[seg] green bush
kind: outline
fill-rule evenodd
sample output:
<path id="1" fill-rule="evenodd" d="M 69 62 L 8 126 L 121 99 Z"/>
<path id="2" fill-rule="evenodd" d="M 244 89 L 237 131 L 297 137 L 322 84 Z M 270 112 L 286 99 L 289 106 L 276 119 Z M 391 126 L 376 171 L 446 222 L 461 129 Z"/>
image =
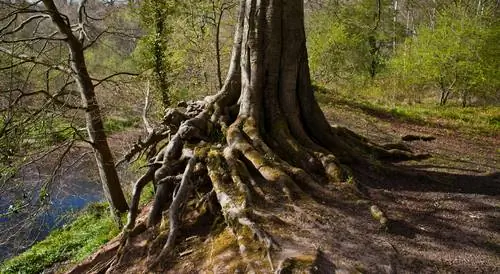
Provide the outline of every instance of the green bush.
<path id="1" fill-rule="evenodd" d="M 460 6 L 456 6 L 443 11 L 437 16 L 436 24 L 432 26 L 423 25 L 417 29 L 417 36 L 407 38 L 403 45 L 399 49 L 395 57 L 391 59 L 390 64 L 394 76 L 400 84 L 401 91 L 407 94 L 411 90 L 422 93 L 427 91 L 436 92 L 441 105 L 446 104 L 448 98 L 458 99 L 463 106 L 479 100 L 488 101 L 488 98 L 498 97 L 497 91 L 500 86 L 499 69 L 498 43 L 493 41 L 499 39 L 498 24 L 493 24 L 488 20 L 471 12 Z"/>

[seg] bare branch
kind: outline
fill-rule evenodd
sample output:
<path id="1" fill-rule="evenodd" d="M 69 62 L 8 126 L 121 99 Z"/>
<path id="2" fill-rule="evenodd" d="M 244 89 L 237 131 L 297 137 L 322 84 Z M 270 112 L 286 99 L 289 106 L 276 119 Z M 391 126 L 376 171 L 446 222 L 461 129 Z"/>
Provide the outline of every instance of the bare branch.
<path id="1" fill-rule="evenodd" d="M 97 79 L 93 78 L 92 80 L 98 82 L 93 86 L 96 87 L 100 85 L 104 82 L 114 77 L 122 75 L 132 76 L 136 76 L 140 75 L 139 73 L 123 72 L 119 72 L 108 76 L 102 79 Z"/>
<path id="2" fill-rule="evenodd" d="M 31 160 L 24 163 L 23 163 L 21 167 L 24 167 L 32 164 L 42 160 L 46 157 L 58 150 L 68 145 L 68 140 L 59 144 L 50 148 L 50 149 L 44 152 L 40 153 L 33 158 Z M 73 142 L 74 141 L 69 141 L 69 142 Z M 36 154 L 31 154 L 34 155 Z"/>
<path id="3" fill-rule="evenodd" d="M 5 33 L 0 36 L 4 36 L 16 33 L 17 32 L 22 30 L 28 24 L 33 21 L 37 19 L 43 19 L 39 21 L 42 21 L 50 18 L 48 15 L 44 14 L 38 14 L 30 17 L 25 20 L 18 26 L 14 29 Z M 4 29 L 3 27 L 0 31 L 0 34 Z M 13 19 L 15 20 L 15 19 L 17 16 Z M 9 24 L 11 24 L 10 21 Z"/>
<path id="4" fill-rule="evenodd" d="M 87 34 L 85 30 L 85 21 L 86 17 L 84 16 L 85 12 L 85 5 L 87 2 L 87 0 L 82 0 L 79 5 L 78 8 L 78 18 L 79 32 L 80 30 L 79 36 L 79 40 L 82 45 L 83 45 L 85 38 L 89 39 Z"/>
<path id="5" fill-rule="evenodd" d="M 16 5 L 8 3 L 5 4 L 10 7 L 15 9 L 15 10 L 0 18 L 0 21 L 3 21 L 13 16 L 15 17 L 14 21 L 11 20 L 9 23 L 10 23 L 14 22 L 17 17 L 18 14 L 31 13 L 39 13 L 42 11 L 35 9 L 29 9 L 35 6 L 36 8 L 41 1 L 42 0 L 36 1 L 25 7 L 20 7 Z M 5 27 L 6 26 L 2 27 L 2 31 L 5 28 Z"/>
<path id="6" fill-rule="evenodd" d="M 83 11 L 86 17 L 92 20 L 97 21 L 102 21 L 105 19 L 103 18 L 96 18 L 89 15 L 88 14 L 85 8 Z"/>
<path id="7" fill-rule="evenodd" d="M 96 35 L 97 36 L 93 39 L 87 39 L 91 41 L 86 45 L 84 46 L 83 50 L 85 50 L 89 48 L 95 44 L 100 38 L 103 35 L 109 32 L 106 31 L 108 30 L 105 30 L 103 31 Z"/>
<path id="8" fill-rule="evenodd" d="M 15 14 L 13 18 L 4 26 L 0 28 L 0 33 L 4 31 L 10 27 L 16 20 L 17 18 L 17 14 Z"/>
<path id="9" fill-rule="evenodd" d="M 20 61 L 22 62 L 15 63 L 11 65 L 4 67 L 0 67 L 0 71 L 3 70 L 7 70 L 12 69 L 19 66 L 24 64 L 29 62 L 27 61 Z"/>
<path id="10" fill-rule="evenodd" d="M 71 129 L 72 129 L 74 134 L 79 138 L 79 140 L 84 142 L 88 144 L 93 147 L 94 145 L 94 143 L 90 142 L 86 137 L 81 134 L 81 131 L 85 131 L 86 130 L 85 128 L 81 129 L 79 129 L 71 125 Z"/>
<path id="11" fill-rule="evenodd" d="M 145 126 L 146 131 L 148 134 L 148 135 L 152 134 L 154 130 L 152 126 L 150 124 L 147 118 L 147 114 L 150 106 L 150 81 L 147 81 L 147 85 L 146 89 L 145 98 L 144 109 L 143 107 L 142 116 L 143 122 Z"/>
<path id="12" fill-rule="evenodd" d="M 0 40 L 1 43 L 11 44 L 14 43 L 31 42 L 36 41 L 46 41 L 44 40 L 53 41 L 64 41 L 67 39 L 63 37 L 56 37 L 58 38 L 52 37 L 59 33 L 56 31 L 47 36 L 35 36 L 28 38 L 23 38 L 11 40 Z"/>
<path id="13" fill-rule="evenodd" d="M 51 174 L 49 179 L 44 187 L 45 187 L 53 183 L 54 179 L 56 176 L 59 170 L 61 169 L 62 165 L 64 159 L 70 151 L 73 146 L 73 145 L 75 142 L 75 140 L 73 138 L 66 147 L 64 151 L 58 159 L 56 167 L 53 169 L 52 174 Z"/>
<path id="14" fill-rule="evenodd" d="M 70 69 L 61 65 L 52 65 L 38 60 L 37 61 L 35 57 L 23 54 L 16 54 L 12 51 L 3 47 L 0 47 L 0 52 L 4 53 L 16 59 L 24 61 L 35 64 L 41 65 L 45 67 L 53 69 L 64 73 L 70 74 L 74 73 Z"/>

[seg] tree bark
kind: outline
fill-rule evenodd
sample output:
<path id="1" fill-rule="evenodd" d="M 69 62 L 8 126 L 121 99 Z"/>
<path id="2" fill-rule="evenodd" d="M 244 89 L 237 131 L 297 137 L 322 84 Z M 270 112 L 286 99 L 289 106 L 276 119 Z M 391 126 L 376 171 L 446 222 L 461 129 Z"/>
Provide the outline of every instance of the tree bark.
<path id="1" fill-rule="evenodd" d="M 264 225 L 292 233 L 293 227 L 283 228 L 283 223 L 274 223 L 280 213 L 290 217 L 303 212 L 300 207 L 321 207 L 316 198 L 328 195 L 329 191 L 324 186 L 350 181 L 347 165 L 375 158 L 390 160 L 414 159 L 414 155 L 405 150 L 385 149 L 344 128 L 330 125 L 314 97 L 309 71 L 304 24 L 303 0 L 240 0 L 240 10 L 229 71 L 225 82 L 220 92 L 198 103 L 188 106 L 188 110 L 178 116 L 185 116 L 184 122 L 174 122 L 168 116 L 165 123 L 175 133 L 165 148 L 152 160 L 147 174 L 135 183 L 133 200 L 138 202 L 143 186 L 151 180 L 159 186 L 147 223 L 148 227 L 154 227 L 160 220 L 158 212 L 168 208 L 164 203 L 171 203 L 170 222 L 175 228 L 168 233 L 168 239 L 151 266 L 156 267 L 173 253 L 173 242 L 178 236 L 182 211 L 176 205 L 186 203 L 190 196 L 183 187 L 189 184 L 209 197 L 214 192 L 226 225 L 231 228 L 237 240 L 242 257 L 250 261 L 248 253 L 264 251 L 267 256 L 269 268 L 262 272 L 275 271 L 273 258 L 284 259 L 278 266 L 288 259 L 286 251 L 280 252 L 288 240 L 282 235 L 271 235 Z M 125 247 L 137 216 L 137 202 L 131 208 L 122 243 Z M 247 270 L 253 270 L 253 264 L 249 261 Z M 356 191 L 343 190 L 357 196 Z M 267 216 L 264 221 L 255 216 Z M 162 241 L 159 235 L 154 242 Z M 151 244 L 150 253 L 155 248 Z M 113 273 L 113 266 L 108 272 Z"/>
<path id="2" fill-rule="evenodd" d="M 214 42 L 215 46 L 216 60 L 217 72 L 216 70 L 217 76 L 218 86 L 216 87 L 220 90 L 221 89 L 223 84 L 222 77 L 221 61 L 220 36 L 220 31 L 222 18 L 225 10 L 223 7 L 216 8 L 216 4 L 215 1 L 212 1 L 212 6 L 213 18 L 215 25 L 215 40 Z"/>
<path id="3" fill-rule="evenodd" d="M 161 4 L 157 1 L 153 2 L 159 6 L 155 9 L 154 20 L 155 27 L 154 32 L 154 43 L 153 48 L 154 60 L 154 64 L 155 84 L 156 88 L 160 92 L 162 103 L 165 110 L 170 106 L 169 89 L 169 85 L 167 77 L 167 73 L 165 63 L 165 48 L 163 40 L 165 33 L 165 24 L 166 16 Z"/>
<path id="4" fill-rule="evenodd" d="M 85 109 L 85 115 L 89 139 L 93 148 L 101 181 L 105 195 L 113 211 L 124 212 L 128 211 L 128 205 L 122 190 L 112 154 L 107 141 L 107 137 L 104 129 L 102 117 L 91 78 L 88 72 L 85 60 L 83 43 L 74 35 L 71 28 L 66 22 L 60 13 L 52 0 L 42 0 L 48 11 L 53 22 L 61 33 L 66 36 L 65 44 L 66 43 L 70 53 L 70 64 L 73 72 L 73 76 L 81 94 L 82 104 Z"/>

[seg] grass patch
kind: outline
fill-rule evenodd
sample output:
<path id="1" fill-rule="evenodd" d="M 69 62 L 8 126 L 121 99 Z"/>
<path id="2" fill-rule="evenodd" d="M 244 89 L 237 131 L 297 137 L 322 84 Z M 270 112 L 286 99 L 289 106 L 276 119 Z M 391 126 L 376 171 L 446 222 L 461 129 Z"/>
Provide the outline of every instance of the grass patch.
<path id="1" fill-rule="evenodd" d="M 445 106 L 427 105 L 419 104 L 421 105 L 386 107 L 382 107 L 382 109 L 388 111 L 397 117 L 412 121 L 419 121 L 427 124 L 444 127 L 458 129 L 465 132 L 475 133 L 487 135 L 494 135 L 500 133 L 500 107 L 496 106 L 468 107 L 465 108 L 456 106 Z"/>
<path id="2" fill-rule="evenodd" d="M 139 122 L 140 118 L 138 117 L 132 117 L 134 118 L 127 117 L 126 119 L 121 117 L 113 116 L 114 117 L 109 117 L 105 120 L 104 125 L 104 127 L 107 133 L 111 133 L 120 132 L 132 127 L 136 126 Z"/>
<path id="3" fill-rule="evenodd" d="M 45 239 L 39 242 L 23 253 L 4 262 L 0 267 L 0 273 L 40 273 L 45 269 L 50 267 L 56 263 L 64 261 L 78 262 L 91 254 L 102 245 L 106 243 L 120 232 L 109 212 L 107 205 L 103 203 L 90 204 L 71 224 L 59 229 L 55 230 Z"/>
<path id="4" fill-rule="evenodd" d="M 382 120 L 394 120 L 428 126 L 453 129 L 468 133 L 492 136 L 500 134 L 500 106 L 477 106 L 465 107 L 449 105 L 444 106 L 428 103 L 414 104 L 412 105 L 392 103 L 392 104 L 354 98 L 340 94 L 317 89 L 316 97 L 320 103 L 332 107 L 339 104 L 350 108 L 359 110 L 370 116 L 376 117 Z"/>

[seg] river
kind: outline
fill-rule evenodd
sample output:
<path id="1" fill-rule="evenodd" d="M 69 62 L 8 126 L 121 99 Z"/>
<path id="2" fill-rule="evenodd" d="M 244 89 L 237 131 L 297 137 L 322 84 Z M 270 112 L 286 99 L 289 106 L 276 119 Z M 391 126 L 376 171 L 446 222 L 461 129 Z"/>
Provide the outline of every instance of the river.
<path id="1" fill-rule="evenodd" d="M 63 173 L 58 175 L 56 180 L 47 187 L 47 192 L 42 192 L 43 186 L 47 181 L 47 176 L 40 172 L 38 167 L 23 170 L 18 178 L 0 186 L 0 262 L 18 254 L 25 250 L 35 243 L 45 238 L 51 230 L 60 227 L 72 219 L 76 213 L 90 203 L 104 200 L 102 189 L 87 165 L 83 165 L 72 169 L 66 169 Z M 40 195 L 45 193 L 49 195 Z"/>

